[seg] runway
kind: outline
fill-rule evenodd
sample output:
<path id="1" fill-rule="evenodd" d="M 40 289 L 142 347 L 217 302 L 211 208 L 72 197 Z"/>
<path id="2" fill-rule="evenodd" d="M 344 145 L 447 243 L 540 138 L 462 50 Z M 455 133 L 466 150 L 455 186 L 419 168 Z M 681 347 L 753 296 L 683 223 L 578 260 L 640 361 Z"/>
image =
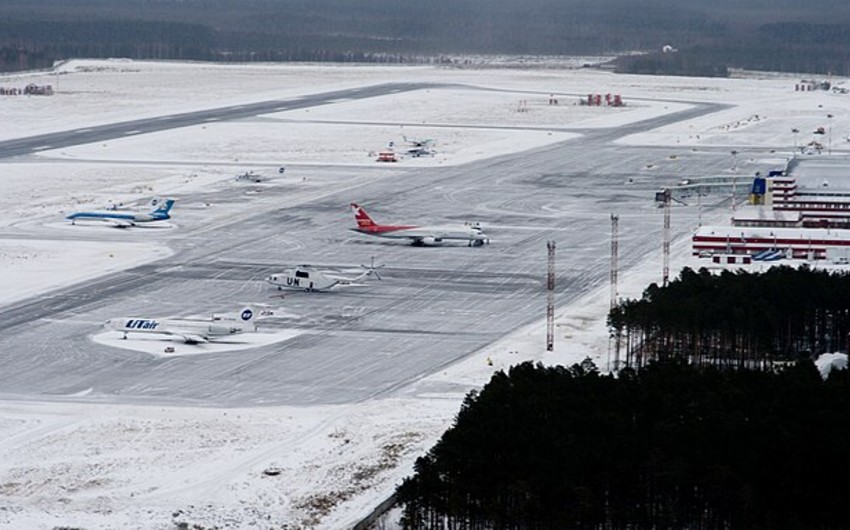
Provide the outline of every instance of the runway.
<path id="1" fill-rule="evenodd" d="M 210 122 L 229 121 L 265 114 L 319 106 L 344 99 L 350 100 L 374 97 L 393 93 L 431 88 L 441 85 L 418 83 L 390 83 L 359 88 L 349 89 L 280 100 L 273 100 L 156 117 L 45 134 L 10 140 L 0 141 L 0 158 L 28 155 L 42 151 L 149 133 L 178 128 Z"/>
<path id="2" fill-rule="evenodd" d="M 389 177 L 381 168 L 358 168 L 346 189 L 322 191 L 270 184 L 256 197 L 220 193 L 207 198 L 236 207 L 243 213 L 212 225 L 191 225 L 191 214 L 181 221 L 181 227 L 164 236 L 175 252 L 173 257 L 0 308 L 0 394 L 33 398 L 229 406 L 284 404 L 291 405 L 350 403 L 385 396 L 484 347 L 516 329 L 545 316 L 546 240 L 557 242 L 557 304 L 566 305 L 609 281 L 610 213 L 620 214 L 620 264 L 623 271 L 661 249 L 662 216 L 652 200 L 661 180 L 717 173 L 728 163 L 728 154 L 707 152 L 678 166 L 674 175 L 641 173 L 645 167 L 677 151 L 669 148 L 629 148 L 611 143 L 621 136 L 723 108 L 706 105 L 622 128 L 589 131 L 581 138 L 518 154 L 504 155 L 456 167 L 401 170 Z M 247 350 L 167 359 L 96 344 L 90 337 L 108 317 L 156 312 L 155 316 L 223 311 L 246 303 L 265 304 L 282 310 L 286 316 L 260 322 L 270 329 L 294 327 L 304 332 L 288 341 Z M 355 223 L 346 206 L 356 200 L 378 221 L 424 224 L 479 221 L 493 241 L 485 247 L 450 246 L 422 248 L 363 236 L 349 230 Z M 261 278 L 299 262 L 352 269 L 373 259 L 384 266 L 382 280 L 326 293 L 278 292 Z M 233 119 L 275 110 L 271 104 L 224 109 L 150 122 L 151 132 L 165 122 L 186 125 L 211 117 Z M 0 157 L 32 153 L 37 144 L 73 145 L 74 131 L 45 139 L 0 143 Z M 417 85 L 380 85 L 367 90 L 319 95 L 289 103 L 310 106 L 338 98 L 371 97 L 392 90 L 421 88 Z M 696 211 L 682 210 L 673 225 L 673 237 L 688 233 L 695 225 Z M 121 126 L 144 130 L 140 121 L 92 131 L 86 142 L 118 134 Z"/>

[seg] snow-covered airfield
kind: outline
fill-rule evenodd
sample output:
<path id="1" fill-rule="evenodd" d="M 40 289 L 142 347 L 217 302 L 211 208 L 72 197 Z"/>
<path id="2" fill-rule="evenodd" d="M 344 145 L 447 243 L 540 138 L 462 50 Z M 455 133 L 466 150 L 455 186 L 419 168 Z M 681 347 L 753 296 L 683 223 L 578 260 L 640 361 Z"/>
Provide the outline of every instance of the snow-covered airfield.
<path id="1" fill-rule="evenodd" d="M 620 214 L 621 253 L 620 296 L 632 297 L 661 276 L 661 216 L 652 203 L 654 190 L 690 176 L 729 173 L 734 149 L 739 174 L 781 166 L 794 145 L 808 142 L 817 126 L 830 127 L 832 157 L 844 157 L 850 121 L 850 95 L 794 91 L 796 77 L 750 75 L 728 80 L 621 76 L 591 69 L 557 67 L 448 69 L 427 67 L 225 65 L 73 61 L 50 73 L 0 76 L 0 86 L 54 84 L 54 97 L 0 97 L 1 141 L 140 119 L 393 83 L 432 83 L 432 87 L 369 98 L 341 98 L 326 104 L 231 121 L 213 120 L 193 126 L 56 149 L 45 143 L 35 155 L 0 159 L 0 316 L 52 306 L 67 308 L 1 332 L 0 354 L 0 528 L 165 528 L 176 522 L 222 527 L 348 528 L 383 500 L 451 423 L 465 393 L 485 383 L 492 372 L 524 360 L 570 364 L 589 357 L 604 369 L 611 359 L 604 321 L 611 294 L 607 281 L 609 214 Z M 262 304 L 276 314 L 258 335 L 227 347 L 117 338 L 99 328 L 103 319 L 123 315 L 158 316 L 219 313 L 248 302 Z M 516 306 L 517 321 L 492 297 L 462 309 L 472 322 L 494 321 L 510 334 L 472 327 L 473 351 L 455 351 L 416 372 L 394 371 L 419 344 L 415 324 L 430 332 L 443 326 L 440 318 L 462 318 L 434 293 L 443 281 L 456 291 L 473 291 L 486 263 L 497 264 L 487 272 Z M 416 249 L 370 242 L 345 230 L 353 225 L 346 200 L 359 201 L 379 220 L 430 223 L 481 217 L 494 242 L 486 248 Z M 362 359 L 372 372 L 386 372 L 373 384 L 349 379 L 335 394 L 326 387 L 340 380 L 287 381 L 285 372 L 258 379 L 246 366 L 220 364 L 297 357 L 321 366 L 341 361 L 336 351 L 309 351 L 309 342 L 332 331 L 341 344 L 375 341 L 390 332 L 398 336 L 395 350 L 376 345 L 378 359 Z M 372 254 L 387 264 L 385 281 L 336 293 L 280 297 L 260 279 L 284 265 L 311 261 L 355 268 Z M 172 224 L 154 229 L 69 226 L 62 215 L 113 203 L 142 204 L 153 195 L 178 197 Z M 577 228 L 557 228 L 559 285 L 566 284 L 557 312 L 555 353 L 544 353 L 544 323 L 527 315 L 544 313 L 545 245 L 525 239 L 566 218 Z M 700 211 L 688 206 L 674 210 L 673 275 L 682 264 L 701 265 L 690 258 L 688 236 L 698 223 L 729 219 L 721 197 Z M 103 299 L 79 300 L 80 309 L 61 297 L 64 288 L 105 276 L 130 283 L 145 274 L 153 286 L 149 297 L 131 289 L 123 299 L 120 284 Z M 436 155 L 379 165 L 373 154 L 405 136 L 436 138 Z M 416 298 L 428 315 L 398 325 L 369 315 L 383 297 Z M 587 93 L 621 94 L 627 106 L 619 109 L 576 105 Z M 647 127 L 646 121 L 696 109 L 701 104 L 720 104 L 695 117 Z M 543 164 L 559 153 L 580 175 L 546 173 Z M 459 183 L 478 167 L 487 181 L 471 195 Z M 259 185 L 235 182 L 234 176 L 249 170 L 274 177 Z M 244 234 L 268 238 L 266 253 L 239 244 Z M 537 255 L 511 256 L 520 243 L 539 250 Z M 434 332 L 432 341 L 458 347 L 464 334 L 446 340 Z M 277 375 L 289 386 L 277 398 L 273 391 Z M 202 385 L 217 389 L 205 402 Z M 499 174 L 503 162 L 515 169 Z M 247 358 L 255 350 L 271 353 Z"/>

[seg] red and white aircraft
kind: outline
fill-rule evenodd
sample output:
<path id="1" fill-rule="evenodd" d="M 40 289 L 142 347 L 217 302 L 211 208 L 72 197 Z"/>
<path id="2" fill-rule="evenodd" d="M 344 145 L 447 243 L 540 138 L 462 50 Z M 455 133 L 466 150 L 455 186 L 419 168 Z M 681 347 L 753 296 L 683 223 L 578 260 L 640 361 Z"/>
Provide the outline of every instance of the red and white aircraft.
<path id="1" fill-rule="evenodd" d="M 409 240 L 415 246 L 437 246 L 448 240 L 455 240 L 466 241 L 469 246 L 480 246 L 489 243 L 489 237 L 483 233 L 479 223 L 459 225 L 432 226 L 394 225 L 378 225 L 357 203 L 351 203 L 351 207 L 354 214 L 358 227 L 351 230 L 364 234 L 378 237 Z"/>

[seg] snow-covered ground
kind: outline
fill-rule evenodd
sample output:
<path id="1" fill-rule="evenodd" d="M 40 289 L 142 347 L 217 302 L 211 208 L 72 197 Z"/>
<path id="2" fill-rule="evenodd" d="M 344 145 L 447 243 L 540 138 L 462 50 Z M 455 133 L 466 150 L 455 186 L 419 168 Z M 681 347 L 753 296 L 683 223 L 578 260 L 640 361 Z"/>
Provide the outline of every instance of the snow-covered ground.
<path id="1" fill-rule="evenodd" d="M 123 243 L 90 241 L 78 241 L 71 245 L 59 245 L 53 240 L 0 240 L 0 300 L 7 303 L 63 286 L 99 276 L 109 272 L 123 270 L 138 264 L 167 256 L 169 252 L 168 248 L 154 243 L 136 242 Z M 97 263 L 97 268 L 85 267 L 86 263 Z"/>
<path id="2" fill-rule="evenodd" d="M 157 356 L 168 357 L 191 355 L 202 355 L 223 352 L 235 352 L 242 350 L 285 341 L 302 333 L 296 330 L 282 330 L 274 332 L 262 331 L 240 333 L 235 335 L 230 340 L 193 344 L 185 343 L 182 339 L 164 334 L 138 334 L 129 336 L 125 339 L 122 332 L 106 330 L 92 336 L 91 339 L 95 342 L 116 348 L 121 348 L 146 353 Z"/>
<path id="3" fill-rule="evenodd" d="M 405 136 L 438 138 L 436 156 L 402 160 L 399 164 L 427 166 L 450 165 L 557 142 L 577 134 L 561 128 L 607 128 L 688 108 L 695 102 L 728 103 L 730 109 L 625 138 L 626 144 L 751 150 L 759 157 L 779 159 L 795 145 L 808 142 L 817 126 L 829 127 L 833 154 L 847 151 L 843 133 L 850 129 L 850 96 L 821 92 L 795 93 L 795 77 L 712 79 L 621 76 L 590 69 L 515 69 L 301 65 L 222 65 L 109 61 L 70 61 L 54 72 L 0 77 L 0 86 L 54 84 L 56 96 L 0 98 L 2 123 L 1 140 L 128 120 L 390 82 L 452 83 L 450 87 L 278 113 L 239 122 L 217 123 L 40 153 L 36 159 L 0 161 L 0 305 L 168 254 L 163 231 L 135 232 L 128 243 L 104 240 L 103 229 L 87 228 L 88 238 L 71 237 L 62 215 L 80 208 L 99 208 L 109 203 L 141 204 L 151 196 L 232 187 L 233 176 L 249 167 L 263 172 L 288 164 L 375 165 L 373 153 Z M 0 402 L 0 528 L 167 528 L 181 522 L 219 528 L 348 528 L 387 496 L 452 422 L 465 393 L 486 383 L 493 372 L 527 360 L 570 365 L 590 356 L 603 369 L 612 361 L 605 325 L 610 293 L 606 286 L 557 311 L 555 352 L 544 353 L 544 323 L 533 324 L 445 369 L 410 385 L 393 398 L 339 406 L 226 409 L 25 401 L 12 397 Z M 660 256 L 620 276 L 619 295 L 636 298 L 648 283 L 661 279 Z M 579 106 L 577 100 L 591 92 L 621 94 L 627 106 L 619 109 Z M 672 244 L 671 270 L 693 263 L 687 239 Z M 329 180 L 323 186 L 346 186 L 346 179 Z"/>

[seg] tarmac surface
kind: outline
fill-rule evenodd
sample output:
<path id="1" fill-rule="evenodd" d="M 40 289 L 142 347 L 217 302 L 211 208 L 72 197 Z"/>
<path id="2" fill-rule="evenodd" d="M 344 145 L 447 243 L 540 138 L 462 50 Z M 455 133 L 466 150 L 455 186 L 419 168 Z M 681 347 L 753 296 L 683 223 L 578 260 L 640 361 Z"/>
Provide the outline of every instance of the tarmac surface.
<path id="1" fill-rule="evenodd" d="M 662 214 L 653 201 L 656 190 L 683 178 L 719 173 L 729 165 L 727 150 L 692 152 L 683 149 L 627 147 L 611 143 L 622 136 L 723 108 L 699 104 L 687 111 L 619 128 L 588 131 L 580 138 L 519 154 L 501 155 L 460 166 L 432 168 L 286 168 L 312 177 L 303 185 L 271 182 L 260 185 L 258 194 L 219 192 L 177 198 L 185 205 L 209 202 L 234 213 L 211 224 L 193 223 L 201 214 L 187 207 L 179 213 L 179 224 L 161 237 L 176 253 L 168 258 L 0 308 L 0 394 L 5 396 L 86 401 L 184 404 L 218 406 L 331 404 L 356 402 L 391 394 L 412 381 L 432 373 L 545 316 L 546 241 L 557 242 L 557 305 L 567 304 L 608 283 L 610 256 L 610 213 L 620 215 L 619 270 L 624 271 L 652 255 L 661 255 Z M 286 341 L 245 350 L 166 358 L 98 344 L 91 339 L 106 319 L 124 315 L 154 317 L 232 311 L 247 303 L 274 309 L 277 316 L 260 320 L 261 329 L 296 328 L 304 333 Z M 360 203 L 377 222 L 416 224 L 479 221 L 492 241 L 485 246 L 420 247 L 356 234 L 348 203 Z M 354 274 L 373 259 L 381 268 L 382 280 L 322 293 L 277 290 L 261 279 L 292 265 L 306 263 Z M 400 87 L 380 86 L 354 93 L 346 91 L 299 100 L 313 105 L 341 97 L 371 97 Z M 696 209 L 684 209 L 674 212 L 673 238 L 689 233 L 696 226 Z M 47 143 L 43 137 L 22 143 L 0 142 L 0 156 L 19 156 Z M 50 136 L 52 146 L 93 141 L 71 132 Z M 184 126 L 216 116 L 213 110 L 175 120 L 157 120 Z M 345 183 L 325 187 L 316 183 L 325 175 L 346 172 Z M 98 139 L 122 134 L 118 126 L 90 132 Z M 237 116 L 223 108 L 220 119 L 251 119 L 241 107 Z M 663 162 L 673 153 L 686 154 L 665 169 Z M 126 236 L 101 230 L 95 237 L 119 239 Z M 257 114 L 278 108 L 266 106 L 251 110 Z M 134 121 L 123 130 L 141 129 Z M 662 168 L 647 172 L 651 163 Z"/>

